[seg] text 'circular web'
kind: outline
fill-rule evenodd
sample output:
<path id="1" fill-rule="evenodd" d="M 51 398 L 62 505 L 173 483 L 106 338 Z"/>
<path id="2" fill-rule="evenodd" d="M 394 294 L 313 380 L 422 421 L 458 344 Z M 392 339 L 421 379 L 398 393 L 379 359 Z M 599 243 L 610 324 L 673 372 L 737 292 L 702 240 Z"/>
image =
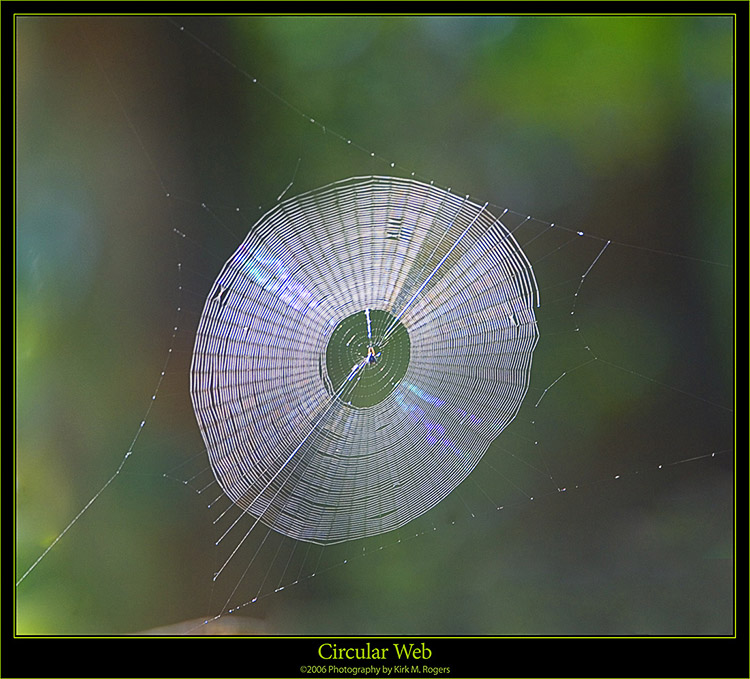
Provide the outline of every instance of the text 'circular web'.
<path id="1" fill-rule="evenodd" d="M 514 418 L 527 392 L 532 358 L 538 335 L 534 309 L 539 294 L 530 264 L 501 218 L 466 198 L 418 181 L 387 177 L 352 178 L 283 201 L 261 218 L 223 268 L 207 299 L 198 327 L 191 370 L 191 397 L 215 477 L 226 495 L 242 510 L 278 532 L 297 539 L 324 544 L 370 536 L 398 528 L 435 506 L 469 475 L 493 441 Z"/>

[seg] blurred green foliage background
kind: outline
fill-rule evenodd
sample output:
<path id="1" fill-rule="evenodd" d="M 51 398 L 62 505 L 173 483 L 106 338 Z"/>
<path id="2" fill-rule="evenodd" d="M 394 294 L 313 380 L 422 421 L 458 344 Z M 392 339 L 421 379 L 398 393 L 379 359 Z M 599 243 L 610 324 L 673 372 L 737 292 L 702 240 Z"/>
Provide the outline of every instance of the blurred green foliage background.
<path id="1" fill-rule="evenodd" d="M 19 576 L 118 467 L 146 413 L 170 344 L 176 305 L 182 306 L 170 369 L 124 471 L 16 591 L 16 631 L 20 634 L 121 634 L 196 618 L 212 611 L 213 535 L 206 500 L 162 476 L 202 450 L 187 394 L 192 330 L 215 275 L 256 219 L 293 180 L 292 194 L 353 175 L 411 173 L 466 194 L 614 242 L 588 278 L 578 308 L 581 334 L 566 325 L 576 285 L 604 242 L 593 239 L 563 250 L 544 236 L 528 246 L 542 290 L 540 345 L 528 405 L 487 457 L 500 478 L 523 490 L 517 497 L 501 485 L 483 488 L 508 511 L 468 512 L 484 495 L 470 484 L 458 502 L 437 515 L 435 535 L 396 546 L 242 610 L 251 631 L 272 634 L 729 634 L 733 631 L 734 129 L 734 18 L 726 16 L 430 16 L 20 17 L 16 17 L 16 565 Z M 585 343 L 607 362 L 569 373 L 535 410 L 532 405 L 556 376 L 586 360 Z M 721 451 L 717 459 L 678 465 L 659 475 L 646 468 Z"/>

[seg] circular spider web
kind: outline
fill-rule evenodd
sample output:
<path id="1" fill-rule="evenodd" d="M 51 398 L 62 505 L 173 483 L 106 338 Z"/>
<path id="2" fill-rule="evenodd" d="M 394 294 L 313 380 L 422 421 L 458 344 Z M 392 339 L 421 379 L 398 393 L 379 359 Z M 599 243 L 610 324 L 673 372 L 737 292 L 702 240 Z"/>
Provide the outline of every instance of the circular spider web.
<path id="1" fill-rule="evenodd" d="M 221 271 L 207 299 L 199 322 L 191 369 L 191 397 L 216 481 L 235 505 L 272 529 L 296 539 L 324 544 L 370 536 L 398 528 L 435 506 L 469 475 L 493 441 L 514 418 L 527 392 L 532 358 L 538 335 L 534 309 L 538 295 L 532 267 L 501 219 L 467 198 L 417 181 L 388 177 L 367 177 L 342 181 L 281 202 L 261 218 Z"/>

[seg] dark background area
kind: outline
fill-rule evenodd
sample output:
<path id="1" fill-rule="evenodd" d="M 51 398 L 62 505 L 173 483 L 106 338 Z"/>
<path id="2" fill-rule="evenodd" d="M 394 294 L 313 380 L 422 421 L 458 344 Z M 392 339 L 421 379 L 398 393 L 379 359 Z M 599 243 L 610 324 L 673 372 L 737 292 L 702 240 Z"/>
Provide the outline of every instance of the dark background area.
<path id="1" fill-rule="evenodd" d="M 415 175 L 538 219 L 517 232 L 540 280 L 540 340 L 527 403 L 468 483 L 414 531 L 431 532 L 413 541 L 387 535 L 389 547 L 241 610 L 241 631 L 271 635 L 730 635 L 734 633 L 734 23 L 728 16 L 563 17 L 250 17 L 16 17 L 16 566 L 19 576 L 118 467 L 146 412 L 169 348 L 177 305 L 182 309 L 168 373 L 124 471 L 16 591 L 16 632 L 21 635 L 103 635 L 131 633 L 205 616 L 221 598 L 211 586 L 215 555 L 207 501 L 162 474 L 184 478 L 176 466 L 202 451 L 187 392 L 191 333 L 215 276 L 254 222 L 294 178 L 291 194 L 357 174 Z M 574 298 L 579 281 L 607 239 L 612 241 Z M 572 231 L 548 232 L 550 221 Z M 563 371 L 568 373 L 533 407 Z"/>

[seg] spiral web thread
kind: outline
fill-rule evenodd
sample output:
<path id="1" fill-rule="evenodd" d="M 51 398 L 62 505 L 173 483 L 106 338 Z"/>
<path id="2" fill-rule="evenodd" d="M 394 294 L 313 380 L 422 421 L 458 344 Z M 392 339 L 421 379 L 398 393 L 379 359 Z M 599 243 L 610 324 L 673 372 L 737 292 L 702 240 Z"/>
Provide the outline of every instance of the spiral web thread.
<path id="1" fill-rule="evenodd" d="M 468 199 L 418 181 L 386 177 L 348 179 L 279 203 L 258 222 L 223 268 L 206 301 L 196 337 L 191 374 L 192 401 L 215 478 L 229 500 L 256 520 L 235 548 L 234 553 L 259 521 L 283 535 L 312 543 L 328 544 L 380 534 L 404 525 L 439 503 L 470 474 L 490 444 L 515 417 L 528 389 L 531 362 L 538 335 L 534 311 L 539 295 L 529 262 L 501 220 Z M 350 318 L 355 328 L 346 348 L 356 357 L 349 373 L 333 382 L 326 356 L 335 327 Z M 406 372 L 398 379 L 388 345 L 399 332 L 408 332 L 410 347 Z M 369 405 L 355 406 L 357 391 L 364 385 L 379 396 Z M 238 523 L 240 516 L 223 530 L 226 537 Z"/>

